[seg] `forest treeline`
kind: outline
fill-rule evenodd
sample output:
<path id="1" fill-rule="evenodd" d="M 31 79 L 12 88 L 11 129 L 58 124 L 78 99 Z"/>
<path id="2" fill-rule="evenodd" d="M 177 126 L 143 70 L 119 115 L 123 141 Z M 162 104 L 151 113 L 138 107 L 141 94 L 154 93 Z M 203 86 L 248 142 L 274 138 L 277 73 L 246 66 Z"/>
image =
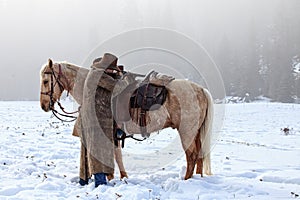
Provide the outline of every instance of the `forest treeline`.
<path id="1" fill-rule="evenodd" d="M 235 96 L 245 98 L 250 101 L 254 100 L 260 96 L 268 97 L 274 101 L 290 103 L 300 103 L 300 20 L 299 3 L 293 4 L 287 4 L 281 3 L 278 7 L 272 14 L 271 19 L 267 24 L 260 23 L 258 19 L 251 19 L 248 25 L 247 33 L 236 41 L 236 39 L 224 34 L 217 46 L 215 56 L 215 60 L 220 69 L 225 86 L 227 96 Z"/>

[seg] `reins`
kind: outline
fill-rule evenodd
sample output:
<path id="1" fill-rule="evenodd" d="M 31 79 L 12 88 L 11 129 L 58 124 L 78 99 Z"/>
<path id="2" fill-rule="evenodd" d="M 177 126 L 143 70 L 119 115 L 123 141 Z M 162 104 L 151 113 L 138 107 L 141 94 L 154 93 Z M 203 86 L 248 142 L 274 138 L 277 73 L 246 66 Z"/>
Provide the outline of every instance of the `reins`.
<path id="1" fill-rule="evenodd" d="M 53 95 L 56 84 L 59 86 L 61 92 L 63 92 L 66 88 L 67 92 L 67 96 L 69 95 L 70 85 L 68 80 L 64 74 L 62 72 L 61 65 L 59 64 L 58 63 L 59 71 L 56 76 L 56 74 L 52 66 L 51 71 L 45 72 L 43 73 L 46 74 L 52 75 L 50 77 L 51 83 L 50 88 L 51 86 L 50 91 L 46 92 L 41 92 L 42 95 L 48 95 L 50 98 L 50 109 L 55 117 L 63 122 L 72 122 L 76 120 L 78 117 L 73 115 L 77 113 L 80 111 L 80 105 L 77 111 L 69 112 L 65 111 L 65 109 L 58 100 L 55 103 Z M 120 137 L 119 138 L 116 134 L 114 137 L 115 142 L 122 140 L 122 148 L 124 147 L 125 139 L 129 138 L 133 139 L 137 141 L 143 141 L 148 138 L 146 138 L 140 139 L 136 138 L 132 135 L 126 135 L 125 131 L 124 134 Z M 62 112 L 63 113 L 58 112 L 55 108 L 54 110 L 54 104 L 57 103 Z M 64 78 L 66 81 L 66 86 L 61 82 L 61 78 Z M 61 118 L 63 117 L 70 118 L 69 120 L 63 119 Z M 136 74 L 134 75 L 141 76 L 143 75 Z"/>
<path id="2" fill-rule="evenodd" d="M 55 117 L 63 122 L 72 122 L 76 120 L 77 118 L 76 116 L 72 116 L 75 114 L 79 112 L 80 108 L 76 111 L 72 112 L 67 112 L 58 100 L 57 99 L 57 104 L 58 104 L 60 108 L 63 113 L 61 113 L 54 109 L 54 106 L 55 102 L 53 96 L 54 92 L 54 88 L 57 83 L 59 87 L 61 92 L 65 89 L 67 90 L 67 97 L 69 94 L 70 86 L 67 78 L 63 75 L 62 71 L 61 66 L 62 65 L 58 64 L 59 70 L 59 72 L 56 77 L 56 75 L 53 68 L 51 68 L 51 72 L 44 72 L 44 74 L 50 74 L 51 76 L 51 87 L 49 92 L 41 92 L 41 94 L 45 95 L 49 95 L 50 99 L 50 109 Z M 67 87 L 65 88 L 63 84 L 60 81 L 61 77 L 65 78 L 65 79 L 67 83 Z M 66 120 L 61 118 L 62 117 L 72 118 L 70 120 Z M 54 82 L 55 79 L 55 84 Z"/>
<path id="3" fill-rule="evenodd" d="M 72 122 L 76 120 L 78 118 L 75 116 L 71 116 L 74 114 L 78 113 L 80 109 L 80 106 L 77 111 L 71 112 L 66 112 L 59 101 L 57 101 L 57 103 L 64 114 L 60 113 L 56 110 L 55 109 L 51 109 L 52 112 L 55 117 L 63 122 Z M 63 119 L 60 117 L 59 116 L 71 118 L 72 119 L 68 120 Z"/>
<path id="4" fill-rule="evenodd" d="M 60 113 L 56 110 L 55 109 L 51 109 L 52 112 L 55 117 L 63 122 L 72 122 L 76 120 L 78 118 L 75 116 L 73 116 Z M 71 118 L 70 120 L 66 120 L 61 118 L 60 116 Z"/>

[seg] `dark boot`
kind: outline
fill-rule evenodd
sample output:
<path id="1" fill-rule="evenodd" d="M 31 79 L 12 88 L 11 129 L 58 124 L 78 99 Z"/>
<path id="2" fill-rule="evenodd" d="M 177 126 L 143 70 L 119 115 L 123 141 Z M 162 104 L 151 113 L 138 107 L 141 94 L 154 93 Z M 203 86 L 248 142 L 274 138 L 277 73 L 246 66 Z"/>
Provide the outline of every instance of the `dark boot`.
<path id="1" fill-rule="evenodd" d="M 81 186 L 87 185 L 88 184 L 88 180 L 84 180 L 80 178 L 79 183 Z"/>
<path id="2" fill-rule="evenodd" d="M 105 185 L 107 184 L 106 175 L 105 173 L 96 173 L 98 174 L 94 174 L 95 182 L 95 187 L 98 187 L 100 185 Z"/>

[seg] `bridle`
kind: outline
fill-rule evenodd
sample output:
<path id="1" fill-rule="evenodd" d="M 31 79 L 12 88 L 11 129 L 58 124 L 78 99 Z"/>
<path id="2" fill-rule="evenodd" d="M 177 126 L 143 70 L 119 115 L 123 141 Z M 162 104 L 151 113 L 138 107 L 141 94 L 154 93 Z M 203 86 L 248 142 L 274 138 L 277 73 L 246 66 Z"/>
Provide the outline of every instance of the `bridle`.
<path id="1" fill-rule="evenodd" d="M 57 75 L 56 74 L 52 66 L 51 69 L 51 71 L 44 72 L 44 74 L 48 74 L 51 75 L 51 79 L 50 77 L 51 82 L 51 86 L 50 91 L 46 92 L 41 92 L 41 95 L 48 95 L 50 98 L 50 109 L 55 117 L 64 122 L 72 122 L 76 120 L 77 118 L 76 116 L 72 116 L 80 111 L 79 110 L 72 112 L 66 112 L 60 102 L 57 99 L 57 104 L 58 104 L 63 113 L 59 113 L 54 107 L 55 101 L 53 95 L 55 86 L 58 85 L 61 93 L 62 92 L 63 92 L 65 88 L 67 89 L 67 96 L 69 95 L 70 85 L 67 78 L 66 77 L 62 72 L 61 65 L 59 64 L 58 63 L 59 71 Z M 65 87 L 64 86 L 61 81 L 61 77 L 65 79 L 67 83 L 67 87 Z M 66 117 L 71 118 L 70 120 L 66 120 L 61 118 L 62 117 Z M 54 82 L 55 79 L 55 84 Z"/>

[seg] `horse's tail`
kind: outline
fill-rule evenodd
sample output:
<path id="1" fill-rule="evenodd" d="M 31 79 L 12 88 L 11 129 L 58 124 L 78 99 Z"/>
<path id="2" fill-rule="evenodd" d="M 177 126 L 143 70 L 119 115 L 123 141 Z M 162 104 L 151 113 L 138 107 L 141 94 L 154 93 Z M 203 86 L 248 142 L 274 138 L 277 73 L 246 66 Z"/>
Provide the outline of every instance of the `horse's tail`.
<path id="1" fill-rule="evenodd" d="M 200 128 L 201 149 L 201 155 L 203 159 L 203 170 L 205 174 L 210 175 L 212 174 L 211 169 L 211 159 L 210 155 L 211 151 L 211 146 L 212 126 L 214 112 L 213 108 L 213 99 L 209 91 L 205 89 L 203 89 L 205 95 L 208 103 L 207 107 L 206 114 L 205 118 Z"/>

